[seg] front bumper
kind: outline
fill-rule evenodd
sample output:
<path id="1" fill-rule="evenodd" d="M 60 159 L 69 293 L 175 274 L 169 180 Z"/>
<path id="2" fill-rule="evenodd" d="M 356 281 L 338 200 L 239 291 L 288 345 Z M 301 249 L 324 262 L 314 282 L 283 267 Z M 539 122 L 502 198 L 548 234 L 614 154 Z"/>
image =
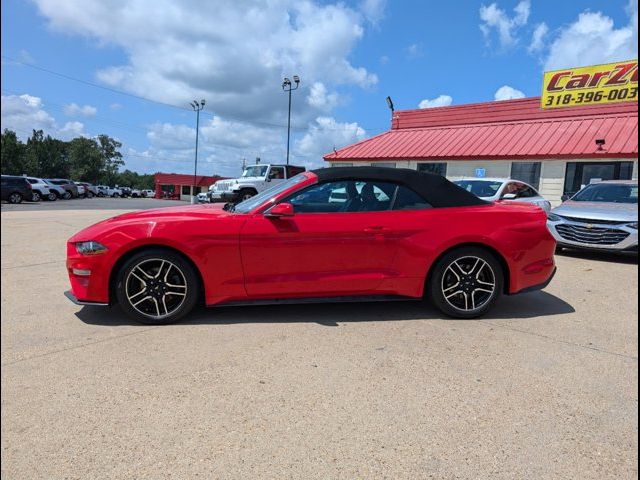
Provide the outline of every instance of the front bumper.
<path id="1" fill-rule="evenodd" d="M 227 202 L 236 203 L 239 199 L 240 201 L 240 192 L 229 191 L 227 192 L 222 192 L 220 195 L 220 199 L 225 202 Z"/>
<path id="2" fill-rule="evenodd" d="M 65 297 L 66 297 L 73 303 L 77 305 L 81 305 L 102 306 L 107 306 L 110 304 L 106 303 L 90 301 L 82 301 L 77 299 L 70 290 L 64 292 Z"/>
<path id="3" fill-rule="evenodd" d="M 638 231 L 625 225 L 605 224 L 601 223 L 593 224 L 563 220 L 556 222 L 548 221 L 547 226 L 560 247 L 606 251 L 614 252 L 637 251 L 638 245 Z"/>

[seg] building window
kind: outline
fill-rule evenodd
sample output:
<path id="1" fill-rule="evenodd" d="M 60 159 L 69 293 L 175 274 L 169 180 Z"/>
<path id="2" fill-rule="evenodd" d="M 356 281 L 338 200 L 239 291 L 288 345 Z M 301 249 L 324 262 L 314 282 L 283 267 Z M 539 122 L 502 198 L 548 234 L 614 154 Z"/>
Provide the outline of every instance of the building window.
<path id="1" fill-rule="evenodd" d="M 537 189 L 539 188 L 541 167 L 541 162 L 512 162 L 511 167 L 511 178 L 517 180 L 527 183 Z"/>
<path id="2" fill-rule="evenodd" d="M 191 195 L 191 187 L 189 186 L 183 185 L 181 188 L 182 195 Z"/>
<path id="3" fill-rule="evenodd" d="M 378 167 L 392 168 L 396 168 L 396 163 L 392 162 L 374 162 L 376 163 L 372 163 L 371 166 Z"/>
<path id="4" fill-rule="evenodd" d="M 439 175 L 445 177 L 447 172 L 447 162 L 438 162 L 436 163 L 419 163 L 417 166 L 417 170 L 420 172 L 434 174 Z"/>
<path id="5" fill-rule="evenodd" d="M 568 162 L 566 167 L 564 191 L 565 195 L 571 196 L 590 183 L 597 181 L 608 180 L 628 180 L 632 178 L 633 166 L 633 162 L 626 161 L 618 162 L 614 161 L 612 162 Z"/>

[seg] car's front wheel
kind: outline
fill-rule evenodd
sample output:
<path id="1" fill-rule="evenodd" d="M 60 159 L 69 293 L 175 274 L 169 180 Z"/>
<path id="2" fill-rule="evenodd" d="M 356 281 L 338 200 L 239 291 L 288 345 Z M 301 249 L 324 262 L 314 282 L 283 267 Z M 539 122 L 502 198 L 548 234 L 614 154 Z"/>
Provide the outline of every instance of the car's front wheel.
<path id="1" fill-rule="evenodd" d="M 68 200 L 72 198 L 72 193 L 69 191 L 65 191 L 64 195 L 63 193 L 63 198 L 66 200 Z"/>
<path id="2" fill-rule="evenodd" d="M 445 314 L 457 318 L 475 318 L 483 315 L 491 308 L 502 293 L 504 281 L 504 275 L 501 264 L 495 256 L 489 251 L 479 247 L 461 247 L 447 253 L 437 261 L 433 268 L 427 288 L 427 291 L 436 307 Z"/>
<path id="3" fill-rule="evenodd" d="M 189 262 L 176 253 L 160 249 L 150 249 L 136 254 L 126 261 L 117 274 L 116 289 L 117 300 L 129 316 L 142 323 L 149 324 L 168 324 L 178 321 L 192 311 L 197 302 L 199 294 L 199 283 L 197 274 Z"/>
<path id="4" fill-rule="evenodd" d="M 34 202 L 39 202 L 43 199 L 42 198 L 41 194 L 37 191 L 33 191 L 32 193 L 32 197 L 31 201 Z"/>
<path id="5" fill-rule="evenodd" d="M 55 192 L 50 192 L 47 196 L 48 201 L 56 201 L 58 197 L 57 196 Z"/>

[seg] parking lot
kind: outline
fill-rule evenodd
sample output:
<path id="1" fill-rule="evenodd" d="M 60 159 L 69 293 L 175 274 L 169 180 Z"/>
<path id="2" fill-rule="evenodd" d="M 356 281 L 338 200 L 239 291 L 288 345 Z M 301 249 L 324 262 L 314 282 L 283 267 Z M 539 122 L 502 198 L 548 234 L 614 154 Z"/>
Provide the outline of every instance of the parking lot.
<path id="1" fill-rule="evenodd" d="M 65 260 L 65 240 L 86 225 L 126 211 L 180 203 L 158 199 L 91 199 L 2 206 L 2 478 L 437 478 L 536 478 L 617 479 L 637 476 L 638 298 L 638 258 L 579 253 L 560 254 L 556 278 L 544 291 L 503 298 L 487 318 L 468 321 L 446 319 L 427 304 L 408 302 L 202 308 L 182 324 L 154 327 L 134 324 L 117 308 L 78 307 L 61 295 L 68 287 Z"/>

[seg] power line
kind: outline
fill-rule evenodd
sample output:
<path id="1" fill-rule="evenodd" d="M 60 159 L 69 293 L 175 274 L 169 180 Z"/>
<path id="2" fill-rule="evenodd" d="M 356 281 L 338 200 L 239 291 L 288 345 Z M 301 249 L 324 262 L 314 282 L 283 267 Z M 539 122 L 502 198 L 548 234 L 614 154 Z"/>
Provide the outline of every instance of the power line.
<path id="1" fill-rule="evenodd" d="M 191 111 L 187 108 L 141 96 L 74 77 L 73 76 L 41 67 L 34 64 L 18 60 L 3 54 L 2 53 L 1 57 L 14 63 L 62 78 L 89 86 L 132 98 L 151 103 L 183 111 Z M 287 125 L 268 122 L 253 120 L 249 121 L 236 117 L 227 115 L 223 116 L 218 115 L 219 117 L 244 123 L 251 124 L 273 128 L 285 128 Z M 366 127 L 360 125 L 360 128 L 372 131 L 380 131 L 387 130 L 389 127 Z M 309 127 L 291 127 L 292 130 L 303 132 L 307 131 Z M 323 130 L 336 131 L 345 131 L 349 127 L 341 128 L 323 128 Z M 215 117 L 215 113 L 203 109 L 203 114 L 209 115 Z"/>

